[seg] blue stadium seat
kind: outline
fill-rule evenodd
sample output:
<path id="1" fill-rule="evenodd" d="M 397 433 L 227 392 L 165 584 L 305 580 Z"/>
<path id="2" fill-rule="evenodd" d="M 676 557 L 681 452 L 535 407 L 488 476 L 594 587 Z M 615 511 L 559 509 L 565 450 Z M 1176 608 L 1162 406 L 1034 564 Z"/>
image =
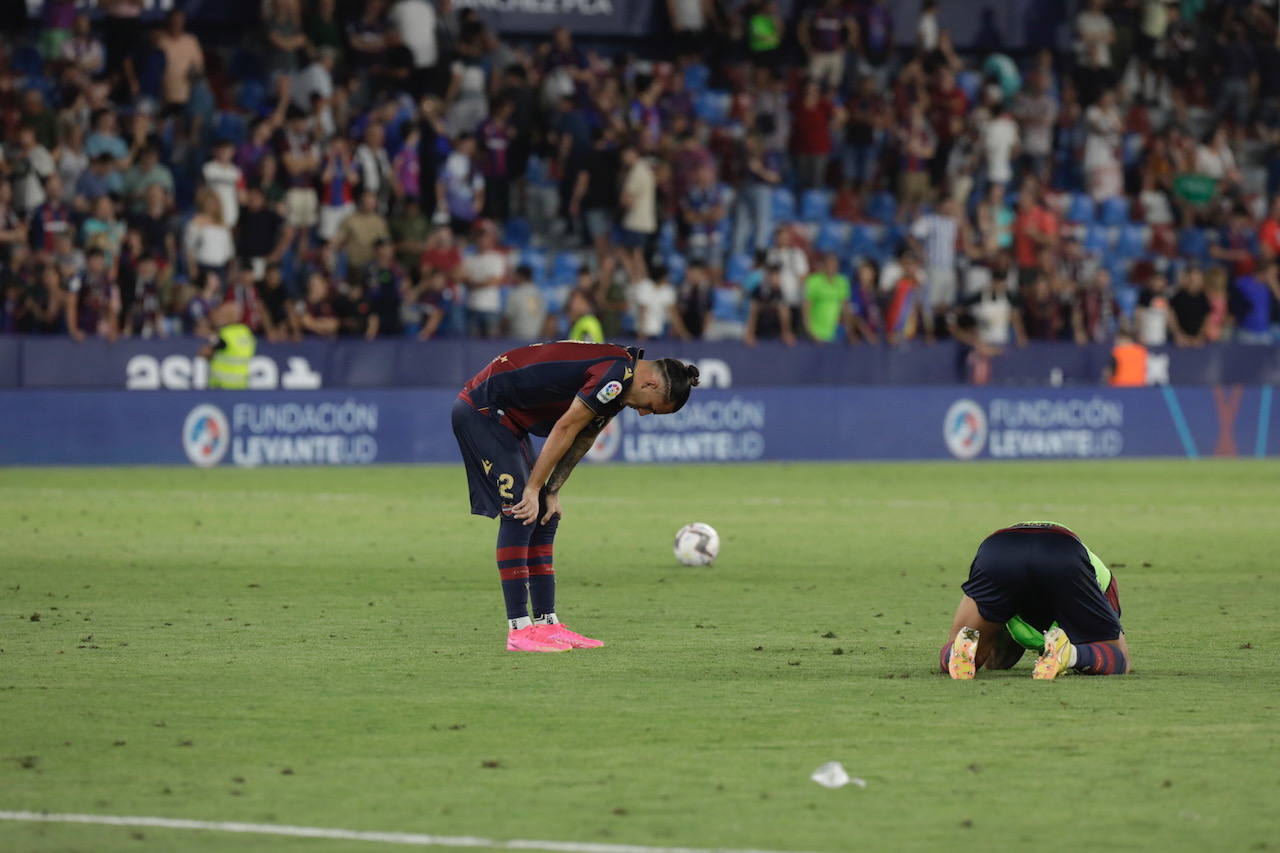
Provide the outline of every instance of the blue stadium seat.
<path id="1" fill-rule="evenodd" d="M 677 286 L 683 283 L 688 264 L 684 256 L 678 253 L 674 253 L 664 257 L 663 263 L 666 268 L 671 282 Z"/>
<path id="2" fill-rule="evenodd" d="M 1091 197 L 1085 193 L 1077 193 L 1072 196 L 1065 219 L 1072 223 L 1093 223 L 1095 215 L 1095 206 Z"/>
<path id="3" fill-rule="evenodd" d="M 546 255 L 542 251 L 526 248 L 519 253 L 517 264 L 528 266 L 533 272 L 535 280 L 540 282 L 545 280 L 547 269 Z"/>
<path id="4" fill-rule="evenodd" d="M 527 219 L 517 217 L 507 220 L 504 226 L 504 243 L 512 248 L 525 249 L 530 247 L 532 238 L 532 228 Z"/>
<path id="5" fill-rule="evenodd" d="M 910 231 L 906 226 L 894 223 L 884 228 L 878 245 L 884 251 L 892 255 L 896 255 L 906 243 Z"/>
<path id="6" fill-rule="evenodd" d="M 566 278 L 571 282 L 576 276 L 578 271 L 583 265 L 583 261 L 577 252 L 571 251 L 562 251 L 555 254 L 552 261 L 551 270 L 553 278 L 558 279 Z"/>
<path id="7" fill-rule="evenodd" d="M 1178 234 L 1177 245 L 1177 250 L 1180 255 L 1194 259 L 1202 264 L 1207 263 L 1209 259 L 1209 239 L 1206 232 L 1198 228 L 1192 227 L 1181 228 Z"/>
<path id="8" fill-rule="evenodd" d="M 1127 223 L 1119 228 L 1118 236 L 1115 244 L 1114 251 L 1123 257 L 1132 258 L 1140 257 L 1146 253 L 1151 230 L 1145 225 L 1138 223 Z"/>
<path id="9" fill-rule="evenodd" d="M 1115 286 L 1113 290 L 1116 303 L 1121 314 L 1128 320 L 1132 319 L 1137 305 L 1140 293 L 1138 288 L 1126 283 Z"/>
<path id="10" fill-rule="evenodd" d="M 863 224 L 856 224 L 851 226 L 848 244 L 848 250 L 850 254 L 861 256 L 877 255 L 880 250 L 880 245 L 884 229 L 880 226 L 875 226 Z"/>
<path id="11" fill-rule="evenodd" d="M 733 254 L 728 259 L 725 269 L 724 276 L 726 280 L 738 284 L 744 283 L 751 270 L 752 260 L 747 254 Z"/>
<path id="12" fill-rule="evenodd" d="M 712 315 L 717 320 L 727 322 L 742 322 L 745 318 L 745 302 L 744 295 L 741 289 L 736 287 L 717 287 L 713 289 L 712 300 Z"/>
<path id="13" fill-rule="evenodd" d="M 889 192 L 878 192 L 872 196 L 868 203 L 867 214 L 883 224 L 889 224 L 895 220 L 897 211 L 897 199 Z"/>
<path id="14" fill-rule="evenodd" d="M 712 90 L 702 90 L 695 95 L 695 113 L 697 117 L 704 120 L 713 125 L 721 125 L 727 120 L 731 101 L 730 93 Z"/>
<path id="15" fill-rule="evenodd" d="M 802 192 L 800 208 L 800 218 L 808 222 L 821 222 L 829 217 L 834 194 L 829 190 L 815 189 L 809 189 Z"/>
<path id="16" fill-rule="evenodd" d="M 847 223 L 828 219 L 820 225 L 818 233 L 815 238 L 814 246 L 818 251 L 841 253 L 850 241 L 852 227 Z"/>
<path id="17" fill-rule="evenodd" d="M 705 90 L 710 79 L 710 70 L 706 65 L 698 64 L 688 66 L 685 70 L 684 77 L 686 88 L 692 91 L 700 91 Z"/>
<path id="18" fill-rule="evenodd" d="M 1128 199 L 1122 196 L 1114 196 L 1102 201 L 1098 215 L 1098 219 L 1103 225 L 1112 226 L 1119 226 L 1127 223 L 1129 218 L 1128 213 L 1129 206 Z"/>
<path id="19" fill-rule="evenodd" d="M 256 115 L 261 114 L 264 106 L 267 102 L 267 95 L 265 86 L 261 83 L 253 80 L 247 80 L 241 83 L 239 92 L 236 98 L 236 104 L 242 111 Z"/>
<path id="20" fill-rule="evenodd" d="M 542 292 L 547 303 L 548 312 L 554 314 L 560 313 L 564 308 L 567 302 L 568 297 L 572 289 L 572 285 L 565 285 L 556 284 L 542 288 Z"/>
<path id="21" fill-rule="evenodd" d="M 1110 229 L 1100 224 L 1095 223 L 1087 225 L 1082 243 L 1085 250 L 1096 255 L 1100 255 L 1108 251 L 1112 243 L 1113 233 Z"/>
<path id="22" fill-rule="evenodd" d="M 674 221 L 666 220 L 662 225 L 658 233 L 657 244 L 657 248 L 658 254 L 664 256 L 676 252 L 677 248 L 676 240 L 677 236 L 676 227 Z"/>
<path id="23" fill-rule="evenodd" d="M 226 112 L 219 112 L 215 116 L 211 126 L 213 140 L 229 140 L 238 145 L 247 139 L 248 129 L 244 117 L 236 113 Z"/>
<path id="24" fill-rule="evenodd" d="M 784 187 L 777 187 L 773 193 L 772 212 L 774 220 L 781 223 L 795 219 L 796 213 L 796 206 L 794 194 L 788 189 Z"/>

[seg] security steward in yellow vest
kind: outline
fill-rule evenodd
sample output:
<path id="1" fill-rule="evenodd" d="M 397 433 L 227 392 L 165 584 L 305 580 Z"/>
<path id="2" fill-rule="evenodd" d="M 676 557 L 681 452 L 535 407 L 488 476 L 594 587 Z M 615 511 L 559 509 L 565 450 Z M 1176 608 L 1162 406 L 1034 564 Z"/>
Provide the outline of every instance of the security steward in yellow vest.
<path id="1" fill-rule="evenodd" d="M 211 313 L 217 335 L 201 350 L 200 356 L 209 360 L 208 389 L 244 390 L 248 388 L 249 367 L 256 350 L 256 339 L 250 327 L 238 322 L 240 307 L 235 303 L 226 303 Z"/>

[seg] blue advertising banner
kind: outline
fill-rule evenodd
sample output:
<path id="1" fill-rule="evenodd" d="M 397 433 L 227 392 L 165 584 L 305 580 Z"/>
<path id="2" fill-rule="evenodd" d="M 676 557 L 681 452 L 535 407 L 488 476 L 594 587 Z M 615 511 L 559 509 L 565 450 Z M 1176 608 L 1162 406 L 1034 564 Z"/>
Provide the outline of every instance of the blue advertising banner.
<path id="1" fill-rule="evenodd" d="M 1272 417 L 1272 387 L 1232 387 L 1071 390 L 980 389 L 919 387 L 699 389 L 679 414 L 641 418 L 629 409 L 611 423 L 587 458 L 593 463 L 672 463 L 792 460 L 984 459 L 1245 456 L 1280 454 L 1280 428 Z M 0 391 L 0 464 L 170 464 L 199 466 L 330 465 L 385 463 L 451 463 L 459 458 L 448 415 L 456 397 L 452 390 L 131 393 L 122 391 Z"/>
<path id="2" fill-rule="evenodd" d="M 649 357 L 672 356 L 697 363 L 708 386 L 723 388 L 831 385 L 948 385 L 967 382 L 965 351 L 953 342 L 897 348 L 762 344 L 661 341 L 644 344 Z M 261 343 L 251 366 L 250 387 L 256 390 L 307 390 L 343 388 L 458 388 L 497 353 L 522 344 L 516 341 L 448 339 L 436 341 L 306 341 L 294 344 Z M 0 388 L 100 388 L 139 390 L 192 390 L 206 387 L 207 364 L 194 356 L 203 342 L 193 339 L 77 343 L 67 338 L 0 338 Z M 1151 354 L 1152 377 L 1175 385 L 1280 384 L 1280 346 L 1219 345 L 1192 349 L 1169 349 Z M 991 360 L 991 386 L 1097 386 L 1110 357 L 1109 347 L 1040 343 L 1011 349 Z"/>
<path id="3" fill-rule="evenodd" d="M 566 27 L 577 36 L 646 36 L 657 30 L 656 5 L 652 0 L 455 0 L 454 7 L 474 9 L 494 30 L 503 33 L 544 34 L 559 26 Z"/>

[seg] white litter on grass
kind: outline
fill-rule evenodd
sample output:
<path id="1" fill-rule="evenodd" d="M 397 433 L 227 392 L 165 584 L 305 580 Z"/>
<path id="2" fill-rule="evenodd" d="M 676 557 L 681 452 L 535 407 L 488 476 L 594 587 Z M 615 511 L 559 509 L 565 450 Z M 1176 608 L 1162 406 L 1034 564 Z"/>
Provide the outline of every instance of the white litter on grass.
<path id="1" fill-rule="evenodd" d="M 841 763 L 837 761 L 831 761 L 822 765 L 811 774 L 811 779 L 822 786 L 833 789 L 842 787 L 851 784 L 859 788 L 864 788 L 868 785 L 865 779 L 858 777 L 851 777 Z"/>
<path id="2" fill-rule="evenodd" d="M 235 822 L 193 820 L 146 816 L 119 816 L 18 811 L 0 811 L 0 821 L 12 821 L 95 825 L 237 833 L 328 839 L 425 847 L 482 848 L 503 850 L 544 851 L 551 853 L 783 853 L 779 851 L 721 848 L 662 847 L 628 844 L 517 839 L 503 840 L 469 836 L 446 836 L 414 833 L 363 831 L 347 829 Z"/>

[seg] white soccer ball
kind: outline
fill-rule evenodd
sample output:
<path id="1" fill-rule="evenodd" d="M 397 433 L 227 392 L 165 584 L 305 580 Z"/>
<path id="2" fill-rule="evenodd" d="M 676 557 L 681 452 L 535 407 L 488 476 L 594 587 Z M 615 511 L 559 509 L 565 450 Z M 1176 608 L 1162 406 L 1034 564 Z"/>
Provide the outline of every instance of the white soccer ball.
<path id="1" fill-rule="evenodd" d="M 704 523 L 690 523 L 681 528 L 675 536 L 674 553 L 679 562 L 687 566 L 708 566 L 715 560 L 719 552 L 720 540 L 717 532 L 711 526 Z"/>

